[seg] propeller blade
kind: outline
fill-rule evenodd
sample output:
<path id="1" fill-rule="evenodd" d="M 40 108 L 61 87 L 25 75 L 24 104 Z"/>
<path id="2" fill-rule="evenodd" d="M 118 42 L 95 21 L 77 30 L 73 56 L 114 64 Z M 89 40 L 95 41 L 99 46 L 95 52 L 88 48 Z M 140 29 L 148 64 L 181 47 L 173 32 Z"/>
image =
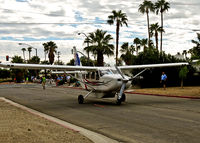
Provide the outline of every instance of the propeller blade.
<path id="1" fill-rule="evenodd" d="M 124 92 L 126 85 L 126 83 L 124 82 L 121 87 L 120 92 L 118 95 L 118 99 L 121 99 L 122 95 Z"/>

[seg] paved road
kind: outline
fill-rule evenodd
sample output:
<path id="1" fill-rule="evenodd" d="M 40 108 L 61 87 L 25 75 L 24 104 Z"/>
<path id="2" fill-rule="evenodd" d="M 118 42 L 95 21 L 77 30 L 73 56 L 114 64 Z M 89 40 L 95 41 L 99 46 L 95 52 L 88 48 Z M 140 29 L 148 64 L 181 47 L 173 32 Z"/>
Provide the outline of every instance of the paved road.
<path id="1" fill-rule="evenodd" d="M 2 96 L 24 105 L 42 112 L 56 117 L 66 121 L 97 132 L 103 134 L 120 142 L 156 143 L 199 143 L 200 139 L 200 100 L 196 100 L 175 98 L 161 97 L 142 95 L 135 95 L 127 94 L 127 102 L 118 107 L 113 99 L 100 100 L 89 98 L 84 105 L 79 105 L 77 102 L 77 95 L 86 93 L 85 91 L 76 89 L 49 87 L 44 91 L 40 85 L 19 85 L 15 86 L 11 85 L 0 85 L 0 96 Z"/>

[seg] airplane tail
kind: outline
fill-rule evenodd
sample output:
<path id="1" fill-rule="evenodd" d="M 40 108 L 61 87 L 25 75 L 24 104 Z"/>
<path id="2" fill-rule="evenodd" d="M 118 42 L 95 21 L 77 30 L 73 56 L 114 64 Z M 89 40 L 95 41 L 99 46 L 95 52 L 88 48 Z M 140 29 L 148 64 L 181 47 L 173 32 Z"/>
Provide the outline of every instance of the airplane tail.
<path id="1" fill-rule="evenodd" d="M 78 53 L 75 46 L 73 47 L 74 61 L 74 65 L 77 66 L 82 66 L 82 64 L 79 57 Z M 86 88 L 88 87 L 84 84 L 84 80 L 83 76 L 85 76 L 83 71 L 79 71 L 76 75 L 76 77 L 80 82 L 80 86 L 81 84 L 82 88 Z"/>
<path id="2" fill-rule="evenodd" d="M 82 66 L 80 59 L 75 46 L 73 47 L 74 59 L 74 65 L 77 66 Z"/>

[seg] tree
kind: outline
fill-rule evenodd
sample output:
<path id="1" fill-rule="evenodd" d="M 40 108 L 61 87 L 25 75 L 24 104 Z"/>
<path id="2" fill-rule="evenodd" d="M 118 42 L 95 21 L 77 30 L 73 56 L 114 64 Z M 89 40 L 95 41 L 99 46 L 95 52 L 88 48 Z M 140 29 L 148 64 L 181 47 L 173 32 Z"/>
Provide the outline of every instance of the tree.
<path id="1" fill-rule="evenodd" d="M 33 64 L 39 64 L 40 62 L 40 58 L 37 56 L 33 56 L 29 61 L 28 59 L 28 63 Z"/>
<path id="2" fill-rule="evenodd" d="M 118 50 L 119 36 L 120 26 L 122 27 L 124 23 L 127 27 L 128 26 L 127 21 L 128 21 L 127 17 L 125 13 L 121 13 L 123 12 L 121 10 L 117 11 L 113 10 L 112 13 L 112 15 L 109 15 L 108 18 L 107 23 L 111 25 L 114 25 L 112 24 L 116 23 L 116 65 L 118 65 Z"/>
<path id="3" fill-rule="evenodd" d="M 54 65 L 64 65 L 64 62 L 60 60 L 58 62 L 58 60 L 54 62 Z"/>
<path id="4" fill-rule="evenodd" d="M 151 37 L 154 36 L 155 36 L 156 48 L 158 51 L 158 32 L 160 32 L 160 33 L 164 31 L 165 30 L 161 30 L 163 29 L 157 24 L 159 23 L 154 23 L 156 24 L 151 24 L 150 27 L 150 33 Z"/>
<path id="5" fill-rule="evenodd" d="M 56 51 L 57 46 L 56 43 L 53 42 L 53 41 L 49 41 L 51 42 L 43 43 L 44 49 L 44 51 L 47 51 L 48 50 L 49 54 L 48 52 L 49 63 L 52 65 L 54 63 L 54 59 Z"/>
<path id="6" fill-rule="evenodd" d="M 93 33 L 89 33 L 89 38 L 91 42 L 90 46 L 91 50 L 94 55 L 97 55 L 97 65 L 99 66 L 103 66 L 104 64 L 104 59 L 103 55 L 105 55 L 110 56 L 114 54 L 114 45 L 109 42 L 113 39 L 111 35 L 109 34 L 106 33 L 108 32 L 98 29 L 94 32 Z"/>
<path id="7" fill-rule="evenodd" d="M 48 43 L 43 43 L 44 50 L 45 60 L 46 62 L 46 55 L 47 55 L 49 51 L 49 47 Z"/>
<path id="8" fill-rule="evenodd" d="M 132 49 L 134 48 L 132 44 L 129 48 L 129 46 L 128 42 L 126 42 L 122 44 L 120 51 L 122 54 L 120 58 L 124 61 L 126 65 L 131 65 L 133 62 L 134 55 L 131 53 L 135 50 Z"/>
<path id="9" fill-rule="evenodd" d="M 17 82 L 22 82 L 24 77 L 25 71 L 24 69 L 11 69 L 12 73 L 11 71 L 12 77 L 13 79 L 15 77 Z M 14 63 L 23 63 L 24 61 L 21 56 L 16 56 L 15 54 L 14 58 L 13 56 L 11 62 Z"/>
<path id="10" fill-rule="evenodd" d="M 147 15 L 147 19 L 148 33 L 148 46 L 150 46 L 150 33 L 149 18 L 149 12 L 154 12 L 155 11 L 154 4 L 150 1 L 144 0 L 142 4 L 139 5 L 139 7 L 138 11 L 142 13 L 142 14 L 146 13 Z"/>
<path id="11" fill-rule="evenodd" d="M 143 46 L 143 50 L 144 52 L 147 47 L 147 43 L 148 39 L 142 39 L 140 43 L 141 46 Z"/>
<path id="12" fill-rule="evenodd" d="M 136 50 L 134 45 L 131 45 L 129 48 L 131 54 L 133 55 Z"/>
<path id="13" fill-rule="evenodd" d="M 133 41 L 134 44 L 136 44 L 136 55 L 138 55 L 138 50 L 140 49 L 140 45 L 141 41 L 139 38 L 135 38 Z"/>
<path id="14" fill-rule="evenodd" d="M 183 66 L 179 72 L 179 77 L 181 80 L 181 88 L 183 88 L 183 84 L 184 78 L 185 80 L 189 71 L 187 67 L 188 66 L 184 66 L 184 68 Z"/>
<path id="15" fill-rule="evenodd" d="M 167 12 L 170 7 L 170 4 L 164 0 L 158 0 L 155 4 L 156 13 L 157 15 L 160 11 L 161 15 L 161 29 L 165 29 L 163 27 L 163 14 L 166 10 Z M 160 46 L 160 51 L 162 54 L 162 35 L 163 31 L 161 31 Z"/>
<path id="16" fill-rule="evenodd" d="M 199 59 L 200 57 L 200 33 L 197 33 L 197 37 L 198 41 L 194 40 L 192 40 L 192 44 L 193 43 L 196 45 L 191 49 L 189 51 L 189 52 L 191 55 L 191 59 Z"/>
<path id="17" fill-rule="evenodd" d="M 26 48 L 22 48 L 21 50 L 23 51 L 24 62 L 25 60 L 25 54 Z"/>
<path id="18" fill-rule="evenodd" d="M 182 55 L 186 56 L 185 57 L 186 60 L 187 56 L 187 50 L 183 50 Z"/>
<path id="19" fill-rule="evenodd" d="M 89 37 L 86 37 L 84 41 L 84 43 L 87 43 L 87 46 L 83 49 L 87 52 L 88 56 L 88 61 L 90 59 L 89 54 L 91 51 L 90 47 L 89 46 L 90 41 Z"/>
<path id="20" fill-rule="evenodd" d="M 40 58 L 37 56 L 33 56 L 29 61 L 28 59 L 28 63 L 31 64 L 39 64 L 40 62 Z M 28 75 L 29 77 L 34 76 L 38 76 L 40 71 L 41 70 L 34 69 L 30 69 L 27 71 L 29 71 Z"/>
<path id="21" fill-rule="evenodd" d="M 32 47 L 28 47 L 29 57 L 29 61 L 31 57 Z"/>

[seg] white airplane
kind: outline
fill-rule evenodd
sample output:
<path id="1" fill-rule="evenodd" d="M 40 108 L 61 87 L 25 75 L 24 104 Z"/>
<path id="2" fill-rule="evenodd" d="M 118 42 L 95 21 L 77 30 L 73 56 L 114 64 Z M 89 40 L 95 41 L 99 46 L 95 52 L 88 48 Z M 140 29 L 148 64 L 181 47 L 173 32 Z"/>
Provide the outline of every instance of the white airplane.
<path id="1" fill-rule="evenodd" d="M 25 69 L 45 69 L 54 70 L 69 71 L 73 71 L 77 73 L 78 73 L 78 77 L 75 77 L 80 81 L 81 87 L 89 92 L 85 95 L 79 95 L 78 98 L 78 102 L 79 104 L 83 104 L 85 97 L 86 99 L 89 95 L 93 95 L 94 97 L 101 98 L 109 98 L 117 96 L 117 102 L 115 102 L 119 105 L 126 100 L 126 97 L 124 93 L 124 90 L 130 87 L 131 83 L 131 81 L 145 71 L 150 68 L 162 67 L 166 67 L 181 66 L 187 65 L 189 64 L 184 62 L 182 63 L 175 63 L 159 64 L 137 65 L 120 66 L 110 67 L 98 67 L 86 66 L 82 66 L 77 52 L 75 46 L 73 50 L 74 52 L 75 66 L 61 65 L 50 65 L 30 64 L 8 63 L 0 63 L 0 67 L 8 68 Z M 128 70 L 132 70 L 130 69 L 143 69 L 143 70 L 134 76 L 130 77 L 124 74 L 122 71 Z M 93 80 L 87 79 L 82 75 L 87 72 L 92 72 L 96 74 L 96 79 Z"/>

